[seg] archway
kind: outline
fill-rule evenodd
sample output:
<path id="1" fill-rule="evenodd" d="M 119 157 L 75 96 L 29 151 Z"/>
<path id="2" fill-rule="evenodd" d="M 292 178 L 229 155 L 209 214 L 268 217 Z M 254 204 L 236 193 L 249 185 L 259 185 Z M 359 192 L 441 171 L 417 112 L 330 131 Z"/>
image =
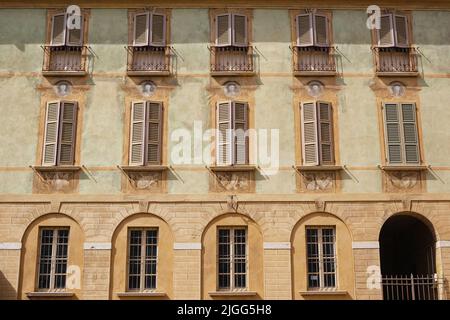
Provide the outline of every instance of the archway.
<path id="1" fill-rule="evenodd" d="M 435 245 L 436 241 L 434 231 L 430 223 L 411 214 L 405 213 L 392 216 L 385 222 L 380 232 L 379 240 L 380 246 L 380 258 L 383 289 L 383 298 L 387 300 L 420 300 L 437 299 L 436 282 L 435 275 L 436 271 L 435 260 Z"/>

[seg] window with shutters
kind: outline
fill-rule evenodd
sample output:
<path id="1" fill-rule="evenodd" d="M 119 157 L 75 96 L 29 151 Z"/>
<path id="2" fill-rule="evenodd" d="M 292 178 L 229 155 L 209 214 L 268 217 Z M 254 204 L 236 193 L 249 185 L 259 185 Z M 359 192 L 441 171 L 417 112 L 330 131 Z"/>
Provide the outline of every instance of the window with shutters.
<path id="1" fill-rule="evenodd" d="M 318 73 L 334 75 L 336 71 L 336 65 L 334 48 L 331 45 L 331 14 L 314 10 L 314 12 L 302 12 L 293 16 L 294 23 L 295 37 L 293 40 L 294 44 L 294 72 L 300 75 L 312 72 L 316 74 Z"/>
<path id="2" fill-rule="evenodd" d="M 373 32 L 376 69 L 377 73 L 410 73 L 414 74 L 418 71 L 417 66 L 417 53 L 415 48 L 411 46 L 411 15 L 399 13 L 386 13 L 381 15 L 380 22 L 380 29 L 375 29 Z"/>
<path id="3" fill-rule="evenodd" d="M 416 106 L 412 103 L 385 103 L 383 107 L 384 122 L 386 153 L 386 162 L 390 165 L 405 165 L 409 164 L 414 165 L 420 164 L 420 153 L 416 115 Z"/>
<path id="4" fill-rule="evenodd" d="M 157 11 L 154 12 L 132 12 L 130 18 L 132 32 L 130 35 L 130 44 L 127 48 L 128 52 L 128 59 L 127 68 L 128 74 L 135 75 L 147 75 L 150 73 L 156 73 L 159 75 L 170 75 L 170 48 L 167 44 L 168 40 L 168 14 Z"/>
<path id="5" fill-rule="evenodd" d="M 335 161 L 334 153 L 333 120 L 332 108 L 331 103 L 319 101 L 317 102 L 306 102 L 301 104 L 301 127 L 302 145 L 303 165 L 308 166 L 329 165 L 333 165 Z"/>
<path id="6" fill-rule="evenodd" d="M 47 43 L 44 47 L 44 56 L 43 73 L 47 75 L 66 73 L 74 75 L 84 75 L 86 71 L 87 46 L 84 45 L 86 38 L 87 13 L 84 9 L 79 17 L 71 16 L 64 11 L 57 11 L 51 10 L 48 14 L 48 39 Z M 79 23 L 73 23 L 75 19 L 79 19 Z"/>
<path id="7" fill-rule="evenodd" d="M 249 19 L 248 15 L 239 13 L 220 13 L 213 16 L 213 22 L 212 26 L 213 30 L 213 45 L 211 48 L 211 72 L 218 75 L 223 74 L 234 74 L 250 73 L 254 72 L 254 63 L 253 50 L 250 45 L 249 34 Z"/>
<path id="8" fill-rule="evenodd" d="M 58 291 L 65 290 L 66 286 L 66 282 L 68 261 L 69 228 L 40 228 L 39 245 L 39 250 L 37 284 L 37 289 L 40 291 Z"/>
<path id="9" fill-rule="evenodd" d="M 216 163 L 219 165 L 243 165 L 248 164 L 248 136 L 247 132 L 248 128 L 248 104 L 244 102 L 225 101 L 217 103 L 216 110 L 217 131 L 218 137 L 216 137 Z"/>
<path id="10" fill-rule="evenodd" d="M 46 106 L 45 120 L 44 141 L 43 145 L 42 164 L 44 166 L 74 165 L 75 159 L 75 146 L 77 122 L 77 116 L 78 106 L 77 102 L 69 101 L 48 102 Z"/>
<path id="11" fill-rule="evenodd" d="M 162 123 L 162 118 L 163 106 L 161 102 L 147 101 L 141 101 L 137 102 L 133 102 L 131 108 L 130 138 L 129 155 L 129 164 L 132 166 L 157 165 L 161 164 Z"/>

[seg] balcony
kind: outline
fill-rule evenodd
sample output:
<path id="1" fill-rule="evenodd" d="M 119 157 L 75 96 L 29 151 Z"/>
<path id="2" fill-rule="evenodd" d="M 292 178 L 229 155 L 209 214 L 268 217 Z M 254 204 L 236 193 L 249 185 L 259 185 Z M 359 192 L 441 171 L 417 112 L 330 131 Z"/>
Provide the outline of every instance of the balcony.
<path id="1" fill-rule="evenodd" d="M 309 47 L 294 47 L 294 74 L 298 76 L 334 76 L 336 73 L 336 64 L 335 49 L 332 47 L 318 47 L 313 46 Z"/>
<path id="2" fill-rule="evenodd" d="M 44 75 L 73 75 L 82 76 L 86 74 L 87 46 L 55 46 L 47 45 L 43 47 L 44 51 L 44 62 L 42 71 Z"/>
<path id="3" fill-rule="evenodd" d="M 214 47 L 210 48 L 211 54 L 211 74 L 217 76 L 244 75 L 252 75 L 255 73 L 253 47 L 249 46 L 245 47 L 228 46 L 224 47 Z"/>
<path id="4" fill-rule="evenodd" d="M 408 48 L 388 47 L 376 47 L 373 48 L 375 57 L 376 73 L 379 76 L 418 76 L 418 54 L 416 49 L 412 47 Z"/>
<path id="5" fill-rule="evenodd" d="M 167 76 L 171 74 L 171 48 L 168 46 L 128 46 L 127 49 L 128 54 L 127 69 L 127 74 L 134 76 L 145 76 L 152 75 Z"/>

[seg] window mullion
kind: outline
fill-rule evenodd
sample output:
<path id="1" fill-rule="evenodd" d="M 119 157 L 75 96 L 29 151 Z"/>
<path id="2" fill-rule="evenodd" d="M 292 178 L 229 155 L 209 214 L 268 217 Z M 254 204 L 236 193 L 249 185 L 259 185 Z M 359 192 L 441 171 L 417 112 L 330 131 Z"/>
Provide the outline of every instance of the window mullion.
<path id="1" fill-rule="evenodd" d="M 51 261 L 50 280 L 50 284 L 49 289 L 52 290 L 54 289 L 55 283 L 56 262 L 56 255 L 57 239 L 57 235 L 58 231 L 59 230 L 55 229 L 53 231 L 52 237 L 53 235 L 52 242 L 52 246 Z"/>
<path id="2" fill-rule="evenodd" d="M 323 246 L 322 239 L 322 228 L 318 228 L 318 243 L 319 263 L 319 278 L 320 280 L 319 287 L 322 288 L 324 287 L 324 274 L 323 265 L 324 261 L 323 257 L 323 253 L 322 244 Z"/>
<path id="3" fill-rule="evenodd" d="M 230 230 L 230 290 L 234 290 L 235 287 L 234 282 L 234 231 L 235 231 L 232 227 Z"/>
<path id="4" fill-rule="evenodd" d="M 140 269 L 140 291 L 144 291 L 145 287 L 145 242 L 145 234 L 146 234 L 145 230 L 141 230 L 141 246 Z"/>

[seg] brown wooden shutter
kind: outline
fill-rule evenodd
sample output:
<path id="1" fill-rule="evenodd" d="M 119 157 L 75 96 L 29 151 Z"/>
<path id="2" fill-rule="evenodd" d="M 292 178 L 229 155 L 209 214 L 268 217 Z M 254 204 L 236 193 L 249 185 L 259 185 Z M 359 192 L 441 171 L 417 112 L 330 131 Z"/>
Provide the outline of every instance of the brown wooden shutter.
<path id="1" fill-rule="evenodd" d="M 61 14 L 57 14 L 52 16 L 52 24 L 51 41 L 51 45 L 57 46 L 60 45 L 65 45 L 66 39 L 66 15 L 67 14 L 63 13 Z"/>
<path id="2" fill-rule="evenodd" d="M 319 137 L 319 144 L 320 164 L 325 165 L 330 165 L 334 164 L 334 159 L 333 136 L 333 128 L 332 113 L 331 104 L 326 102 L 318 102 L 317 111 L 319 127 L 318 129 Z"/>
<path id="3" fill-rule="evenodd" d="M 314 41 L 316 46 L 328 46 L 329 42 L 328 27 L 328 20 L 327 16 L 323 15 L 314 15 Z"/>
<path id="4" fill-rule="evenodd" d="M 315 103 L 303 103 L 301 110 L 302 138 L 303 160 L 304 165 L 318 165 L 319 163 L 318 151 L 317 122 L 316 106 Z"/>
<path id="5" fill-rule="evenodd" d="M 73 165 L 74 163 L 75 142 L 76 138 L 76 129 L 77 111 L 78 107 L 76 102 L 62 102 L 61 105 L 60 128 L 58 154 L 58 164 L 63 165 Z"/>
<path id="6" fill-rule="evenodd" d="M 395 45 L 394 38 L 394 34 L 392 17 L 391 13 L 386 15 L 382 15 L 380 19 L 380 30 L 378 30 L 378 46 L 383 47 L 391 47 Z"/>
<path id="7" fill-rule="evenodd" d="M 296 17 L 297 40 L 297 46 L 312 46 L 314 42 L 313 39 L 312 14 L 301 14 Z"/>
<path id="8" fill-rule="evenodd" d="M 146 107 L 144 102 L 136 102 L 132 104 L 131 117 L 130 142 L 130 146 L 129 165 L 144 165 L 144 157 L 145 125 L 145 111 Z"/>
<path id="9" fill-rule="evenodd" d="M 403 104 L 401 105 L 403 137 L 404 145 L 405 158 L 405 162 L 411 164 L 417 164 L 420 162 L 419 149 L 418 137 L 416 115 L 416 109 L 414 104 Z"/>
<path id="10" fill-rule="evenodd" d="M 165 15 L 161 14 L 152 14 L 151 21 L 151 39 L 150 44 L 154 46 L 164 46 L 165 44 L 165 23 L 166 19 Z"/>
<path id="11" fill-rule="evenodd" d="M 232 27 L 233 33 L 233 45 L 238 46 L 246 46 L 248 45 L 247 36 L 247 17 L 243 15 L 239 15 L 235 14 L 233 16 L 233 29 Z"/>
<path id="12" fill-rule="evenodd" d="M 134 34 L 133 45 L 136 46 L 145 46 L 149 44 L 149 13 L 139 13 L 141 14 L 136 14 L 134 17 Z"/>
<path id="13" fill-rule="evenodd" d="M 147 102 L 147 120 L 148 124 L 147 129 L 147 159 L 147 164 L 161 164 L 161 147 L 162 141 L 161 137 L 162 119 L 162 103 L 156 102 Z"/>
<path id="14" fill-rule="evenodd" d="M 406 16 L 400 15 L 395 15 L 395 40 L 396 46 L 401 47 L 408 47 L 409 43 L 408 34 L 408 21 Z"/>
<path id="15" fill-rule="evenodd" d="M 44 140 L 42 161 L 42 165 L 47 166 L 56 165 L 57 158 L 58 138 L 59 127 L 60 107 L 60 102 L 49 102 L 46 108 L 45 127 Z"/>
<path id="16" fill-rule="evenodd" d="M 219 46 L 224 46 L 231 45 L 231 15 L 229 14 L 223 14 L 225 15 L 220 15 L 216 16 L 216 45 Z"/>
<path id="17" fill-rule="evenodd" d="M 83 16 L 81 16 L 80 24 L 80 28 L 78 29 L 67 29 L 67 45 L 76 46 L 81 46 L 83 42 L 83 29 L 84 25 Z"/>
<path id="18" fill-rule="evenodd" d="M 216 113 L 218 136 L 216 139 L 216 160 L 217 164 L 222 165 L 231 165 L 232 153 L 231 142 L 232 138 L 231 134 L 232 134 L 231 126 L 232 120 L 232 106 L 231 102 L 221 102 L 217 104 Z"/>
<path id="19" fill-rule="evenodd" d="M 248 164 L 248 137 L 246 136 L 246 132 L 248 128 L 248 104 L 241 102 L 234 102 L 232 110 L 233 112 L 233 127 L 234 135 L 233 140 L 234 158 L 233 164 Z"/>
<path id="20" fill-rule="evenodd" d="M 400 122 L 399 108 L 397 104 L 384 104 L 385 131 L 386 147 L 387 155 L 387 159 L 388 163 L 393 164 L 399 164 L 403 162 L 401 133 Z"/>

